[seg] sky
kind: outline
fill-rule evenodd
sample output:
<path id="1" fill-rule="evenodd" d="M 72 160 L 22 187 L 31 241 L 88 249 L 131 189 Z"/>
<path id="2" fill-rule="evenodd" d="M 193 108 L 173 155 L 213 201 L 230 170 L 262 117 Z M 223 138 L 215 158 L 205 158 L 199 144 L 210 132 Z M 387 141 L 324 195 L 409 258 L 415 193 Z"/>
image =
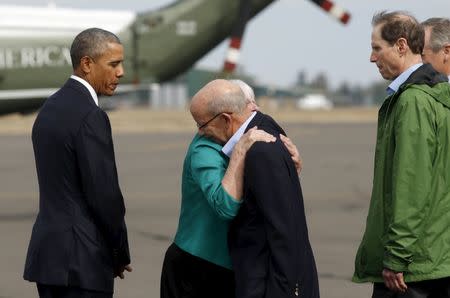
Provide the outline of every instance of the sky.
<path id="1" fill-rule="evenodd" d="M 257 82 L 282 87 L 290 86 L 295 82 L 299 71 L 305 71 L 308 81 L 321 73 L 325 73 L 331 86 L 336 88 L 344 82 L 353 86 L 358 85 L 364 87 L 381 79 L 377 69 L 369 60 L 370 50 L 371 20 L 374 13 L 383 10 L 406 10 L 422 21 L 430 17 L 450 17 L 450 0 L 379 0 L 375 1 L 365 0 L 334 0 L 335 3 L 348 10 L 352 16 L 349 25 L 343 26 L 308 0 L 277 0 L 257 16 L 247 26 L 241 51 L 240 64 L 244 71 L 254 76 Z M 155 9 L 174 1 L 172 0 L 132 0 L 122 1 L 100 0 L 52 0 L 0 0 L 0 4 L 29 5 L 45 6 L 52 2 L 60 7 L 70 7 L 92 9 L 101 9 L 126 10 L 138 12 Z M 198 62 L 197 66 L 214 70 L 222 67 L 228 44 L 226 40 Z"/>

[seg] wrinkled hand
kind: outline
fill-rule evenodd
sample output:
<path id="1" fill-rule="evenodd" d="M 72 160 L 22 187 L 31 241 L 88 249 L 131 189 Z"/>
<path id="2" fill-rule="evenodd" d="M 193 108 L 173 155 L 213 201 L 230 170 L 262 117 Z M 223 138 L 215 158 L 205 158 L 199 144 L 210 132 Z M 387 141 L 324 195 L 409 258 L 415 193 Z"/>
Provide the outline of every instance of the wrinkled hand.
<path id="1" fill-rule="evenodd" d="M 294 163 L 298 173 L 300 174 L 300 173 L 302 169 L 302 160 L 299 153 L 298 148 L 293 143 L 290 138 L 287 137 L 281 134 L 280 133 L 280 138 L 288 150 Z"/>
<path id="2" fill-rule="evenodd" d="M 123 279 L 125 278 L 124 271 L 131 272 L 132 272 L 133 269 L 132 268 L 130 265 L 125 265 L 127 266 L 123 266 L 116 270 L 115 275 L 115 277 L 120 277 L 118 278 Z"/>
<path id="3" fill-rule="evenodd" d="M 234 150 L 242 151 L 243 154 L 245 154 L 255 142 L 260 141 L 266 142 L 267 143 L 276 141 L 276 138 L 270 134 L 262 130 L 258 130 L 256 126 L 250 129 L 244 134 L 236 145 Z"/>
<path id="4" fill-rule="evenodd" d="M 385 268 L 382 273 L 383 279 L 386 286 L 388 288 L 392 291 L 397 292 L 404 292 L 407 290 L 407 286 L 404 281 L 403 274 L 402 272 L 397 273 L 389 269 Z"/>

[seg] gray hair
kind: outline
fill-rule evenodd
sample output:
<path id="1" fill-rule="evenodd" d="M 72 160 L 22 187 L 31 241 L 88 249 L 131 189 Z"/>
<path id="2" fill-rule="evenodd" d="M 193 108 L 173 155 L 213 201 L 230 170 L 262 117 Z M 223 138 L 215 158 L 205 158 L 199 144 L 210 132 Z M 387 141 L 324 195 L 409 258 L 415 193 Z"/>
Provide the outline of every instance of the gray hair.
<path id="1" fill-rule="evenodd" d="M 232 79 L 234 80 L 229 80 L 230 82 L 235 84 L 239 86 L 244 94 L 245 97 L 248 103 L 250 103 L 255 100 L 255 95 L 253 90 L 248 84 L 241 80 L 237 79 Z"/>
<path id="2" fill-rule="evenodd" d="M 240 114 L 245 110 L 247 105 L 247 101 L 243 92 L 240 88 L 230 89 L 226 92 L 222 92 L 218 97 L 213 99 L 208 102 L 207 111 L 212 115 L 214 115 L 225 112 L 231 113 Z"/>
<path id="3" fill-rule="evenodd" d="M 108 43 L 114 43 L 121 44 L 119 38 L 114 34 L 108 31 L 98 28 L 89 28 L 79 33 L 75 38 L 71 46 L 70 53 L 72 64 L 73 69 L 76 69 L 80 64 L 81 59 L 86 56 L 93 58 L 100 57 L 106 50 L 108 46 Z"/>
<path id="4" fill-rule="evenodd" d="M 432 51 L 436 53 L 446 45 L 450 44 L 450 20 L 446 18 L 430 18 L 425 21 L 421 23 L 424 28 L 431 27 L 429 44 Z"/>
<path id="5" fill-rule="evenodd" d="M 406 39 L 409 47 L 413 54 L 422 54 L 424 43 L 424 29 L 414 16 L 407 12 L 403 11 L 394 11 L 392 12 L 382 11 L 373 15 L 372 26 L 382 25 L 381 30 L 381 37 L 392 46 L 396 43 L 398 39 L 402 38 Z"/>

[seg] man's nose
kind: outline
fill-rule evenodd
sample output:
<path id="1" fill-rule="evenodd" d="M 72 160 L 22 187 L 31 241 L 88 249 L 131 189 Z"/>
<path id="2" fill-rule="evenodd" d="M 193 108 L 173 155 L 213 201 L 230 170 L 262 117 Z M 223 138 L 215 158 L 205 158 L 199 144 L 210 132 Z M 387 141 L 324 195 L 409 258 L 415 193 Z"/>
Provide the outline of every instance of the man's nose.
<path id="1" fill-rule="evenodd" d="M 117 71 L 116 76 L 120 78 L 124 76 L 124 70 L 123 65 L 119 65 Z"/>
<path id="2" fill-rule="evenodd" d="M 374 63 L 375 61 L 376 63 L 377 58 L 375 54 L 373 53 L 371 53 L 370 58 L 370 62 Z"/>

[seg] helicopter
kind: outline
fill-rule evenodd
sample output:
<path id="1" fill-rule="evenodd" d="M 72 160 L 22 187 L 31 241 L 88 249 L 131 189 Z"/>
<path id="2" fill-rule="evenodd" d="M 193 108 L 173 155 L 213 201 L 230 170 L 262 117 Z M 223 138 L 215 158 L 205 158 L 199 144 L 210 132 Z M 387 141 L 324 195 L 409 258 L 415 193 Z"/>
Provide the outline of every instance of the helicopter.
<path id="1" fill-rule="evenodd" d="M 260 12 L 272 4 L 275 0 L 178 0 L 156 10 L 137 13 L 129 11 L 94 10 L 52 7 L 34 7 L 7 5 L 0 5 L 3 16 L 0 22 L 0 115 L 17 112 L 25 114 L 34 111 L 40 107 L 48 96 L 57 90 L 71 73 L 70 45 L 74 37 L 81 31 L 90 27 L 100 27 L 116 34 L 124 45 L 125 59 L 125 77 L 121 79 L 122 87 L 117 91 L 132 90 L 140 83 L 161 83 L 171 80 L 190 69 L 195 63 L 224 40 L 230 37 L 229 46 L 220 75 L 226 77 L 233 73 L 239 61 L 239 53 L 247 23 Z M 344 24 L 350 20 L 350 14 L 329 0 L 309 0 Z"/>

